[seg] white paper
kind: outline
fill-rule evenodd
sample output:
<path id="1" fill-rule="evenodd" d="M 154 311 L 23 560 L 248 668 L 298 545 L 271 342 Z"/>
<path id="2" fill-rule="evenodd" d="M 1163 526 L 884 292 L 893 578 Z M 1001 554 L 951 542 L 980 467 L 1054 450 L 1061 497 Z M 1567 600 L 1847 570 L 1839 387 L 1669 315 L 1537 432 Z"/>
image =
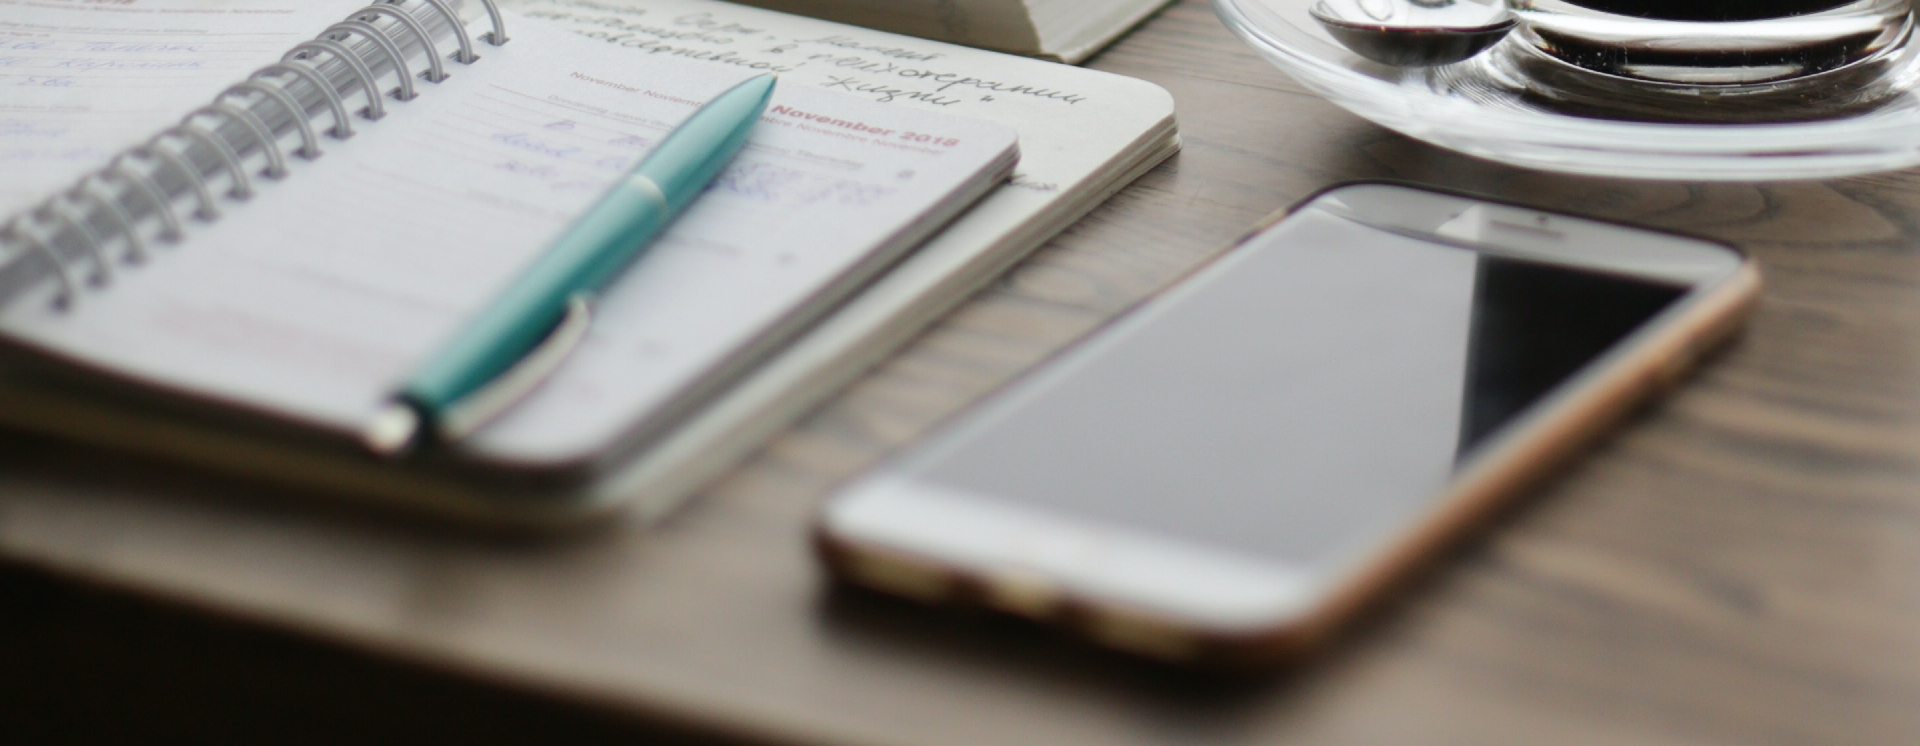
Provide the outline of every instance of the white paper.
<path id="1" fill-rule="evenodd" d="M 996 223 L 978 229 L 1004 234 L 1006 220 L 1021 220 L 1043 210 L 1069 187 L 1082 182 L 1172 117 L 1173 103 L 1166 91 L 1143 80 L 707 0 L 503 0 L 502 5 L 570 30 L 594 42 L 625 52 L 632 59 L 669 57 L 706 61 L 717 66 L 777 72 L 785 83 L 817 87 L 892 105 L 956 114 L 1003 123 L 1019 131 L 1023 158 L 1012 184 L 994 195 L 989 210 L 1002 216 L 968 223 Z"/>
<path id="2" fill-rule="evenodd" d="M 278 60 L 287 49 L 364 5 L 364 0 L 96 0 L 92 2 L 50 2 L 46 0 L 0 0 L 0 217 L 10 215 L 70 183 L 88 171 L 106 166 L 113 155 L 149 137 L 260 67 Z"/>
<path id="3" fill-rule="evenodd" d="M 602 499 L 638 498 L 644 513 L 658 515 L 897 347 L 943 312 L 1177 148 L 1173 100 L 1165 90 L 1148 82 L 1091 70 L 706 0 L 505 0 L 509 4 L 639 58 L 669 56 L 708 60 L 717 65 L 778 68 L 783 81 L 854 93 L 893 106 L 951 112 L 1006 124 L 1019 132 L 1022 159 L 1015 176 L 858 297 L 664 440 L 620 468 L 595 488 Z M 1035 95 L 946 95 L 968 80 Z"/>

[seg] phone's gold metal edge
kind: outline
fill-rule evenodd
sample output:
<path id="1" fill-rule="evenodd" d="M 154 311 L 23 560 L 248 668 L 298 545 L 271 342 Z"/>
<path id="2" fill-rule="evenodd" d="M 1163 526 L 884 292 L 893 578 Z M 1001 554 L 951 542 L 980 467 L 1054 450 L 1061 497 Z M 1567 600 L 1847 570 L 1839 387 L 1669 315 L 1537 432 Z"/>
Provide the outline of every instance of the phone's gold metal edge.
<path id="1" fill-rule="evenodd" d="M 1613 434 L 1637 408 L 1671 391 L 1709 353 L 1734 338 L 1757 303 L 1761 273 L 1748 259 L 1726 280 L 1708 289 L 1682 314 L 1651 330 L 1655 333 L 1588 381 L 1508 435 L 1501 446 L 1483 455 L 1456 479 L 1435 510 L 1416 528 L 1383 549 L 1374 551 L 1370 561 L 1332 586 L 1341 588 L 1298 624 L 1301 638 L 1321 639 L 1403 581 L 1419 562 L 1472 532 L 1473 528 L 1538 485 L 1587 447 Z"/>

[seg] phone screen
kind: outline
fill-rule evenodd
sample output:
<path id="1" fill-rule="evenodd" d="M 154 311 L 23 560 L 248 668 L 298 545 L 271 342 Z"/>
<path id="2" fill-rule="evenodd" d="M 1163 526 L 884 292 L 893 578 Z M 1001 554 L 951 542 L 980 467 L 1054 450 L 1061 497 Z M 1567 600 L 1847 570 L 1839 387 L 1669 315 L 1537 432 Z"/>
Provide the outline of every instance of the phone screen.
<path id="1" fill-rule="evenodd" d="M 909 478 L 988 498 L 1304 565 L 1314 565 L 1410 521 L 1444 490 L 1457 465 L 1561 384 L 1686 293 L 1682 285 L 1470 250 L 1390 232 L 1308 208 L 1001 396 L 903 466 Z"/>

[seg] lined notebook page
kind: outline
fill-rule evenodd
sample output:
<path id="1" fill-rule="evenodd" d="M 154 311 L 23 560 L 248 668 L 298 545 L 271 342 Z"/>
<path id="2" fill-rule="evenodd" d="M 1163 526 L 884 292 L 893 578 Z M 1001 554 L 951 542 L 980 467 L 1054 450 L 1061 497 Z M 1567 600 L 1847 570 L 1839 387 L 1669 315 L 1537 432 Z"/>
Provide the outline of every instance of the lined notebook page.
<path id="1" fill-rule="evenodd" d="M 342 431 L 358 431 L 396 384 L 538 253 L 658 139 L 708 99 L 751 73 L 668 59 L 642 60 L 510 17 L 512 42 L 453 72 L 347 142 L 338 142 L 214 224 L 62 313 L 33 298 L 14 303 L 0 320 L 10 332 L 78 361 L 198 396 L 221 399 Z M 667 404 L 779 319 L 854 269 L 965 185 L 1009 165 L 1016 135 L 1003 126 L 891 107 L 798 86 L 782 86 L 745 150 L 694 207 L 604 294 L 591 334 L 557 376 L 480 436 L 475 446 L 496 457 L 538 461 L 582 457 L 607 446 L 639 418 Z"/>
<path id="2" fill-rule="evenodd" d="M 105 166 L 112 155 L 154 134 L 261 66 L 278 60 L 287 49 L 366 4 L 366 0 L 132 0 L 52 3 L 41 0 L 0 0 L 0 216 L 10 215 L 70 183 L 82 173 Z"/>

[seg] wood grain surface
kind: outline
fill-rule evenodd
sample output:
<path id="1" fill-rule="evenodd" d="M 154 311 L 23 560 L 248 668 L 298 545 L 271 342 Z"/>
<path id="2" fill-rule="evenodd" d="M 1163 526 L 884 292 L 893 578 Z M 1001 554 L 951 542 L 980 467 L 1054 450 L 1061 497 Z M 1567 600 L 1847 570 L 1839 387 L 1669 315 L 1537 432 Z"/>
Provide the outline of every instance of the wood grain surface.
<path id="1" fill-rule="evenodd" d="M 22 439 L 0 440 L 0 554 L 7 560 L 0 665 L 16 711 L 49 708 L 41 727 L 85 729 L 91 720 L 125 718 L 169 732 L 220 733 L 274 702 L 264 733 L 294 736 L 359 722 L 349 733 L 457 732 L 465 741 L 504 742 L 548 735 L 601 743 L 655 726 L 681 734 L 823 744 L 1796 744 L 1920 742 L 1920 379 L 1920 178 L 1914 171 L 1824 182 L 1707 185 L 1572 178 L 1510 169 L 1437 150 L 1372 126 L 1310 95 L 1234 41 L 1201 0 L 1178 3 L 1090 64 L 1164 85 L 1177 99 L 1186 148 L 656 529 L 620 523 L 561 541 L 507 542 L 327 512 L 260 487 L 222 482 Z M 1013 621 L 933 611 L 828 586 L 805 549 L 808 516 L 837 484 L 1207 257 L 1260 217 L 1337 180 L 1393 177 L 1727 239 L 1759 257 L 1768 285 L 1748 335 L 1685 387 L 1460 548 L 1321 656 L 1265 675 L 1218 679 L 1130 661 Z"/>

